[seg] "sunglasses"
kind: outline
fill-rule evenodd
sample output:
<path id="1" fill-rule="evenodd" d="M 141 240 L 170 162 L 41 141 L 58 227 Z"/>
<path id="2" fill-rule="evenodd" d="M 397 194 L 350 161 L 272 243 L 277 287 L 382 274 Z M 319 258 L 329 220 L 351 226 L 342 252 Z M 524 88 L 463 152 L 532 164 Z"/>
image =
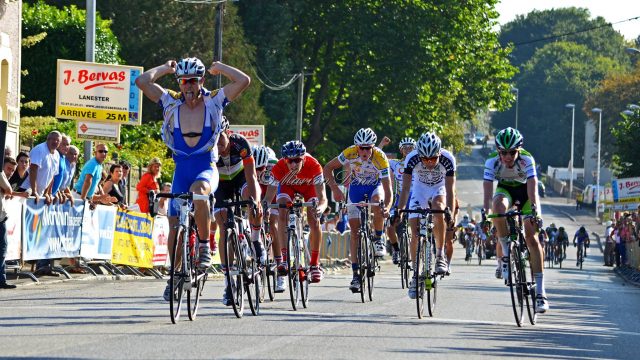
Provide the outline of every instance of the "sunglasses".
<path id="1" fill-rule="evenodd" d="M 499 152 L 501 156 L 506 156 L 507 154 L 512 156 L 512 157 L 516 155 L 517 154 L 517 150 L 500 150 Z"/>
<path id="2" fill-rule="evenodd" d="M 107 154 L 108 152 L 108 150 L 97 150 L 96 152 L 98 153 Z"/>
<path id="3" fill-rule="evenodd" d="M 202 77 L 197 77 L 193 78 L 183 78 L 177 79 L 178 83 L 181 85 L 192 84 L 196 84 L 200 82 L 201 78 Z"/>
<path id="4" fill-rule="evenodd" d="M 437 162 L 439 156 L 427 157 L 422 157 L 421 155 L 420 159 L 422 162 L 433 163 Z"/>
<path id="5" fill-rule="evenodd" d="M 301 162 L 302 160 L 302 158 L 288 158 L 285 160 L 289 163 L 296 163 L 296 164 Z"/>
<path id="6" fill-rule="evenodd" d="M 374 147 L 370 146 L 359 146 L 359 149 L 364 151 L 368 151 L 372 149 Z"/>
<path id="7" fill-rule="evenodd" d="M 258 167 L 257 166 L 256 171 L 264 171 L 266 168 L 266 166 L 260 166 L 262 167 Z"/>

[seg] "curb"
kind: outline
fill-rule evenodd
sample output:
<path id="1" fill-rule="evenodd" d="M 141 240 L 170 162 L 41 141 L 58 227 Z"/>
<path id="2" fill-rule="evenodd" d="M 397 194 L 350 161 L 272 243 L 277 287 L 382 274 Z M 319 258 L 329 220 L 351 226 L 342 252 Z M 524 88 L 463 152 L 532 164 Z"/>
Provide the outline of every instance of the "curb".
<path id="1" fill-rule="evenodd" d="M 628 283 L 637 287 L 640 287 L 640 271 L 629 266 L 625 265 L 626 266 L 618 267 L 614 268 L 614 272 L 624 280 Z"/>
<path id="2" fill-rule="evenodd" d="M 23 287 L 40 286 L 45 286 L 51 284 L 57 284 L 61 283 L 77 281 L 77 282 L 84 281 L 116 281 L 114 280 L 123 281 L 131 281 L 145 279 L 156 279 L 152 277 L 144 277 L 136 275 L 101 275 L 93 276 L 92 275 L 88 276 L 80 277 L 68 279 L 60 279 L 43 281 L 35 282 L 31 281 L 22 283 L 13 283 L 19 288 Z"/>

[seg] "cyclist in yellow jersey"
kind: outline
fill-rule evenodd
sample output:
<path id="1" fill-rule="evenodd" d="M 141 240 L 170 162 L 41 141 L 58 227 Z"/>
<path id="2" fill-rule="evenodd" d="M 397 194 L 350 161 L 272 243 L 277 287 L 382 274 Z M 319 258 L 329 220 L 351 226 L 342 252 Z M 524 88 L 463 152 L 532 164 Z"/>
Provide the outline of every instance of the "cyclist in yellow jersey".
<path id="1" fill-rule="evenodd" d="M 375 146 L 377 137 L 371 128 L 362 128 L 354 135 L 354 145 L 346 149 L 338 156 L 324 166 L 324 175 L 335 199 L 339 201 L 345 201 L 345 196 L 338 186 L 333 175 L 333 171 L 349 164 L 349 204 L 362 202 L 366 193 L 369 202 L 375 202 L 384 201 L 384 208 L 372 207 L 373 219 L 375 256 L 385 256 L 385 247 L 382 239 L 384 223 L 384 219 L 388 214 L 393 198 L 389 173 L 389 162 L 384 152 Z M 358 232 L 360 225 L 360 211 L 352 205 L 349 209 L 349 223 L 351 230 L 351 244 L 350 244 L 353 278 L 349 288 L 354 292 L 360 292 L 360 283 L 357 274 L 359 268 L 357 257 Z"/>

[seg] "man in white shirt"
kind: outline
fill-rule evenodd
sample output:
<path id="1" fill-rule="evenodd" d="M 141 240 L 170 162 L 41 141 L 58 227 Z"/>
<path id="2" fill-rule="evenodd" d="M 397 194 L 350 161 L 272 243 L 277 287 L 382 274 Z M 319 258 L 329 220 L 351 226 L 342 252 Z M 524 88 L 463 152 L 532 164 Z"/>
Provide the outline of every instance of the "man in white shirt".
<path id="1" fill-rule="evenodd" d="M 35 197 L 36 203 L 40 197 L 44 196 L 48 205 L 52 200 L 51 195 L 48 191 L 52 183 L 54 176 L 58 174 L 59 169 L 60 155 L 56 150 L 60 144 L 61 138 L 61 133 L 57 131 L 53 131 L 47 135 L 47 141 L 36 146 L 30 151 L 31 164 L 29 170 L 29 177 L 22 183 L 21 188 L 30 189 L 30 194 Z"/>

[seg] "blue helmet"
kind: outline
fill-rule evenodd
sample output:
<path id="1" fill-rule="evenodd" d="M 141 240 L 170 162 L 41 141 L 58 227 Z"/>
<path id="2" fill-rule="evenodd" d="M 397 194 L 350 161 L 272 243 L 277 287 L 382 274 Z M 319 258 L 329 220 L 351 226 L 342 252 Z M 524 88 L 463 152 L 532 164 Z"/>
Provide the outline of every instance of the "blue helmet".
<path id="1" fill-rule="evenodd" d="M 203 77 L 205 73 L 205 67 L 201 60 L 192 56 L 191 58 L 184 58 L 177 62 L 175 74 L 175 78 L 188 77 Z"/>
<path id="2" fill-rule="evenodd" d="M 282 146 L 282 156 L 285 158 L 290 158 L 301 157 L 306 153 L 306 149 L 305 145 L 301 142 L 296 140 L 293 140 L 286 143 Z"/>

